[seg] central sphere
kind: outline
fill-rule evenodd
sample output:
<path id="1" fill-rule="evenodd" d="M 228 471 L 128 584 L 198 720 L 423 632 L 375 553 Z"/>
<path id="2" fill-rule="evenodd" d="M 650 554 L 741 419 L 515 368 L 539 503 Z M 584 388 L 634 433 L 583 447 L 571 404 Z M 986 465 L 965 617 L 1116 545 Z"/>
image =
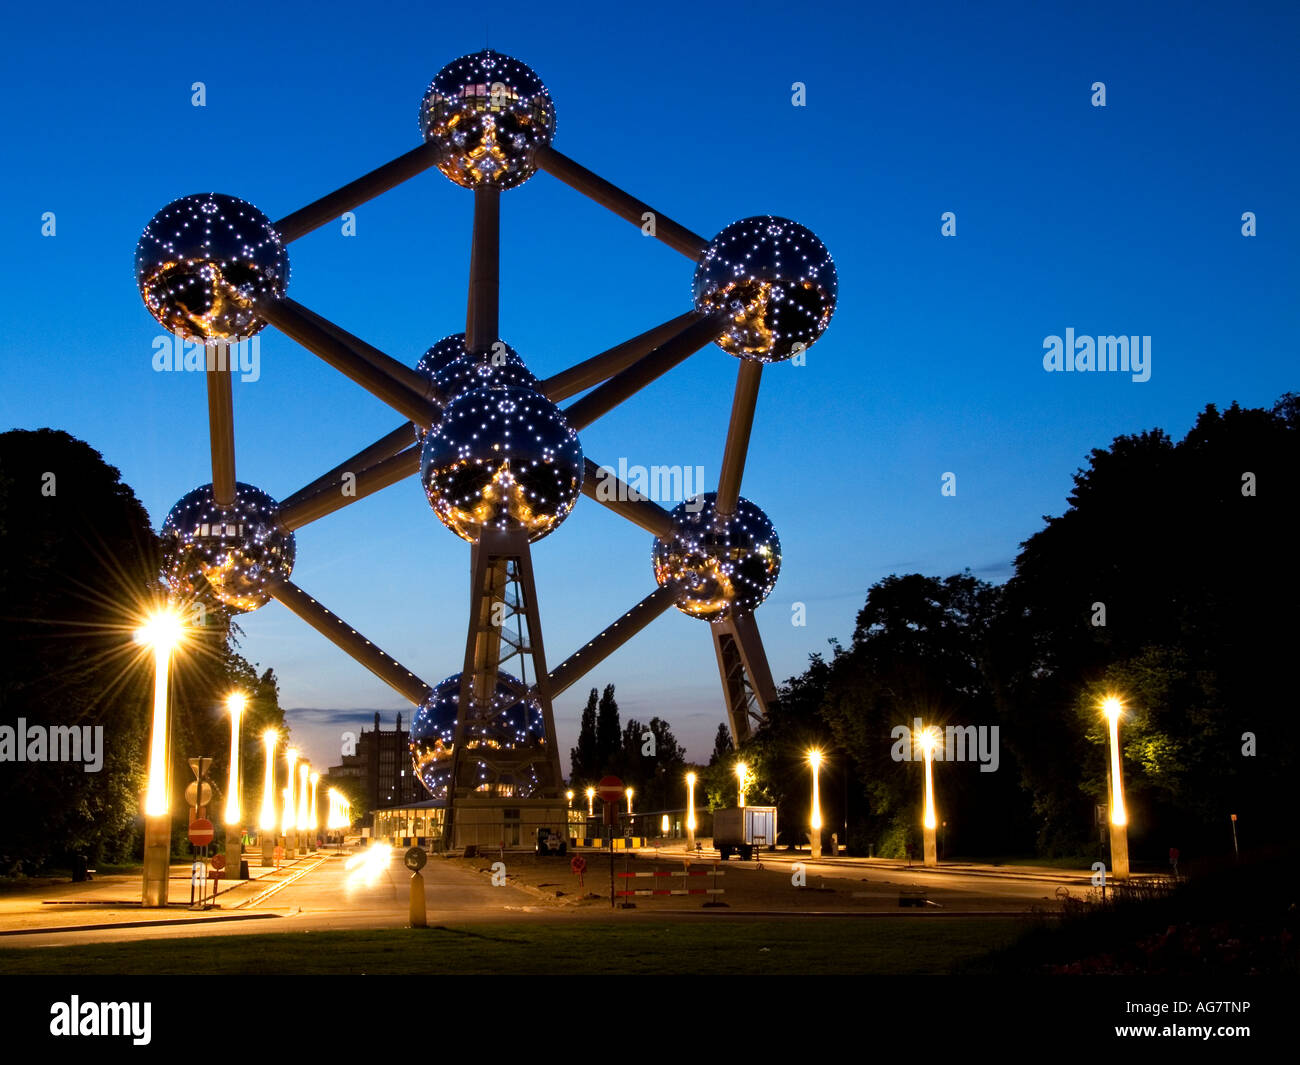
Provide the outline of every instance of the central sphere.
<path id="1" fill-rule="evenodd" d="M 164 576 L 176 594 L 203 602 L 211 596 L 235 613 L 253 611 L 270 601 L 266 585 L 274 579 L 287 579 L 292 571 L 296 551 L 294 535 L 278 524 L 279 506 L 270 495 L 250 485 L 238 482 L 233 506 L 222 508 L 215 503 L 213 485 L 203 485 L 184 496 L 170 511 L 161 530 Z"/>
<path id="2" fill-rule="evenodd" d="M 434 383 L 444 404 L 448 404 L 465 392 L 490 385 L 519 385 L 537 389 L 541 383 L 527 368 L 523 360 L 511 346 L 498 339 L 487 352 L 470 355 L 465 346 L 465 333 L 445 337 L 427 350 L 414 368 Z"/>
<path id="3" fill-rule="evenodd" d="M 730 313 L 727 329 L 716 342 L 733 355 L 767 363 L 783 361 L 812 345 L 828 326 L 837 301 L 837 271 L 826 247 L 810 230 L 788 219 L 772 216 L 744 218 L 727 226 L 710 242 L 694 273 L 693 292 L 696 309 L 702 312 L 725 310 Z"/>
<path id="4" fill-rule="evenodd" d="M 438 167 L 445 176 L 462 187 L 507 189 L 517 186 L 537 171 L 533 156 L 537 148 L 550 145 L 556 124 L 552 99 L 538 75 L 516 59 L 487 50 L 454 60 L 437 73 L 421 103 L 419 123 L 424 141 L 440 147 Z"/>
<path id="5" fill-rule="evenodd" d="M 531 543 L 541 539 L 559 526 L 572 509 L 583 484 L 584 464 L 580 441 L 560 409 L 534 389 L 518 385 L 494 385 L 466 390 L 447 407 L 439 424 L 426 435 L 421 456 L 421 478 L 431 505 L 444 525 L 463 538 L 475 543 L 484 527 L 523 530 Z"/>
<path id="6" fill-rule="evenodd" d="M 711 621 L 720 621 L 741 613 L 750 613 L 768 597 L 780 573 L 781 551 L 779 539 L 764 511 L 741 497 L 733 514 L 723 516 L 716 509 L 716 493 L 709 493 L 681 503 L 672 512 L 673 530 L 667 538 L 655 538 L 652 555 L 655 578 L 660 587 L 675 584 L 678 590 L 676 605 L 684 614 Z"/>
<path id="7" fill-rule="evenodd" d="M 486 708 L 473 707 L 467 722 L 466 752 L 491 751 L 491 761 L 475 759 L 471 753 L 464 770 L 474 774 L 475 789 L 522 798 L 533 797 L 541 786 L 535 761 L 529 761 L 529 755 L 545 755 L 546 747 L 544 719 L 540 702 L 524 693 L 524 685 L 511 675 L 499 672 L 491 706 Z M 462 674 L 457 673 L 440 682 L 414 715 L 408 745 L 415 773 L 434 799 L 446 799 L 450 780 Z M 503 768 L 502 761 L 516 763 L 511 769 Z"/>
<path id="8" fill-rule="evenodd" d="M 166 329 L 190 340 L 239 340 L 257 334 L 267 323 L 256 315 L 255 303 L 258 299 L 284 296 L 290 275 L 287 250 L 267 216 L 251 204 L 226 194 L 208 193 L 183 197 L 162 208 L 145 227 L 135 252 L 136 281 L 149 312 Z"/>

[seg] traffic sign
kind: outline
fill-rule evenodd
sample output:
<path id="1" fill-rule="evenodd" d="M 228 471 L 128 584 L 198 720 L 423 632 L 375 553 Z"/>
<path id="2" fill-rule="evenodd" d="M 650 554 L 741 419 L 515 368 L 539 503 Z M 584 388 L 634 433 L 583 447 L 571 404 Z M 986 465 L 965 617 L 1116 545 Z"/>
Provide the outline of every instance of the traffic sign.
<path id="1" fill-rule="evenodd" d="M 575 874 L 580 875 L 587 869 L 587 861 L 584 855 L 575 855 L 571 860 L 571 869 Z"/>
<path id="2" fill-rule="evenodd" d="M 190 758 L 187 760 L 192 772 L 197 780 L 201 780 L 205 775 L 213 760 L 210 756 L 202 756 L 195 758 Z"/>
<path id="3" fill-rule="evenodd" d="M 404 860 L 406 867 L 414 872 L 418 872 L 423 868 L 427 861 L 427 856 L 423 848 L 414 846 L 407 850 Z"/>
<path id="4" fill-rule="evenodd" d="M 210 860 L 213 869 L 219 872 L 224 870 L 226 862 L 225 856 L 221 854 L 215 854 Z"/>
<path id="5" fill-rule="evenodd" d="M 623 782 L 615 776 L 607 776 L 602 778 L 596 788 L 597 794 L 604 802 L 616 802 L 622 799 L 625 795 Z"/>
<path id="6" fill-rule="evenodd" d="M 190 807 L 207 806 L 212 800 L 212 786 L 205 781 L 200 787 L 195 781 L 187 785 L 184 793 L 186 802 Z"/>
<path id="7" fill-rule="evenodd" d="M 204 818 L 193 820 L 189 825 L 188 836 L 190 842 L 195 846 L 205 846 L 211 843 L 214 837 L 214 827 L 211 821 Z"/>

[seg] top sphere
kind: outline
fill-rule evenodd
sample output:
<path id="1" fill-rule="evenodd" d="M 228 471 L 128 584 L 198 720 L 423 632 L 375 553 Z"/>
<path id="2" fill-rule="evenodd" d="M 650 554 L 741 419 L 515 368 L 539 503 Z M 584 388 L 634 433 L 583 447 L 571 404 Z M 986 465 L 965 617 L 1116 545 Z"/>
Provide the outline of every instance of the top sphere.
<path id="1" fill-rule="evenodd" d="M 284 295 L 289 279 L 288 252 L 268 217 L 255 206 L 237 198 L 217 193 L 190 194 L 167 205 L 146 225 L 135 251 L 135 274 L 140 293 L 151 314 L 166 329 L 194 341 L 228 341 L 251 337 L 267 325 L 255 314 L 255 300 Z"/>
<path id="2" fill-rule="evenodd" d="M 716 342 L 729 353 L 767 363 L 784 361 L 816 341 L 829 324 L 837 299 L 837 272 L 827 248 L 810 230 L 788 219 L 772 216 L 744 218 L 727 226 L 713 239 L 696 266 L 692 292 L 697 311 L 727 310 L 731 316 L 727 329 Z"/>
<path id="3" fill-rule="evenodd" d="M 424 141 L 440 146 L 439 170 L 461 187 L 509 189 L 521 184 L 537 170 L 533 157 L 536 148 L 549 145 L 555 129 L 554 103 L 541 80 L 529 67 L 515 59 L 487 50 L 455 59 L 440 70 L 426 91 L 420 109 L 419 124 Z"/>

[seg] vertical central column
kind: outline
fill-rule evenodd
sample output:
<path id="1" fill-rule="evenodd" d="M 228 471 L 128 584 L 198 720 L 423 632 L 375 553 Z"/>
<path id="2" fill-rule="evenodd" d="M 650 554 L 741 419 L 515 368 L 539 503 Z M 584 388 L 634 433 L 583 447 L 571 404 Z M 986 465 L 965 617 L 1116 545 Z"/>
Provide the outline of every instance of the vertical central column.
<path id="1" fill-rule="evenodd" d="M 487 353 L 499 338 L 499 247 L 500 225 L 500 189 L 479 188 L 474 190 L 474 215 L 467 313 L 466 348 L 470 353 Z"/>

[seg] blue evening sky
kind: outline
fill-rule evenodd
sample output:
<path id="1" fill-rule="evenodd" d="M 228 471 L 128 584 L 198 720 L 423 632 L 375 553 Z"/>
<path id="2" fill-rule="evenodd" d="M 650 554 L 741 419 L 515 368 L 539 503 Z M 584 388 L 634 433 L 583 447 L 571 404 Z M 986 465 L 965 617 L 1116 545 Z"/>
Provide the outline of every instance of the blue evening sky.
<path id="1" fill-rule="evenodd" d="M 539 4 L 31 4 L 5 13 L 0 318 L 8 349 L 0 428 L 56 426 L 90 442 L 134 487 L 157 526 L 180 496 L 210 479 L 203 377 L 151 370 L 156 325 L 135 291 L 131 255 L 144 223 L 169 200 L 203 190 L 240 195 L 276 218 L 417 145 L 417 107 L 439 67 L 486 44 L 530 63 L 549 87 L 558 113 L 555 147 L 707 238 L 738 217 L 769 212 L 797 219 L 822 237 L 839 266 L 840 301 L 833 323 L 802 365 L 766 370 L 742 493 L 769 513 L 785 549 L 781 579 L 757 616 L 777 680 L 796 674 L 829 637 L 847 638 L 870 584 L 897 571 L 1007 578 L 1018 544 L 1064 507 L 1072 471 L 1116 435 L 1159 426 L 1180 438 L 1204 403 L 1266 405 L 1297 384 L 1299 12 L 1294 4 Z M 686 259 L 541 173 L 502 199 L 502 334 L 543 377 L 688 309 L 692 266 Z M 472 196 L 432 170 L 359 209 L 353 238 L 334 223 L 290 245 L 292 297 L 412 364 L 431 342 L 463 329 Z M 300 531 L 295 581 L 432 684 L 461 668 L 470 547 L 439 525 L 413 478 Z M 261 380 L 235 384 L 238 476 L 281 498 L 397 425 L 402 419 L 271 328 L 261 335 Z M 652 589 L 649 536 L 584 498 L 563 527 L 534 548 L 546 645 L 552 667 Z M 615 683 L 625 716 L 667 718 L 694 758 L 706 758 L 724 709 L 706 624 L 671 611 L 556 702 L 557 727 L 567 756 L 588 686 Z M 714 485 L 738 362 L 712 346 L 582 433 L 583 450 L 598 463 L 701 464 Z M 243 619 L 245 655 L 277 671 L 286 708 L 406 710 L 401 698 L 275 603 Z M 1043 371 L 1043 339 L 1071 327 L 1079 333 L 1151 336 L 1152 378 Z M 337 762 L 337 737 L 349 715 L 289 715 L 317 764 Z M 944 211 L 956 212 L 957 236 L 939 234 Z M 206 83 L 206 107 L 191 106 L 192 82 Z M 1258 236 L 1241 235 L 1244 211 L 1256 212 Z M 940 495 L 943 473 L 956 473 L 956 497 Z M 1094 81 L 1106 83 L 1106 107 L 1091 106 Z M 792 106 L 792 83 L 806 84 L 806 107 Z M 45 211 L 56 213 L 56 236 L 40 235 Z M 793 603 L 806 604 L 806 627 L 791 625 Z"/>

